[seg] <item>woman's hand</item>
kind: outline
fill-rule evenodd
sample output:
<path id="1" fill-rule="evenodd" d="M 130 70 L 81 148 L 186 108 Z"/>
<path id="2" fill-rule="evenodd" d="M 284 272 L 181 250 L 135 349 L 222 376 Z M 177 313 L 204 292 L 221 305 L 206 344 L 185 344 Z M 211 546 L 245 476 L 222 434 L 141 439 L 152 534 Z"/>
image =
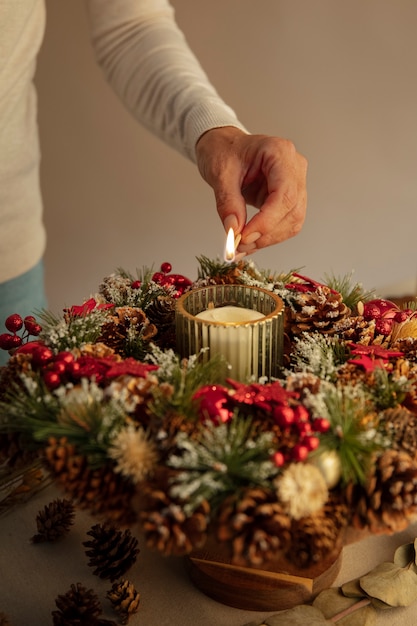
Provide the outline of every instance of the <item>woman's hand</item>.
<path id="1" fill-rule="evenodd" d="M 296 235 L 301 229 L 305 218 L 307 198 L 306 185 L 307 160 L 297 152 L 293 142 L 284 139 L 262 135 L 250 135 L 235 127 L 213 128 L 202 135 L 196 145 L 196 155 L 198 168 L 203 178 L 214 190 L 218 213 L 227 232 L 232 227 L 236 234 L 242 234 L 237 253 L 252 253 L 259 249 L 281 242 Z M 246 204 L 255 207 L 260 210 L 247 222 Z"/>

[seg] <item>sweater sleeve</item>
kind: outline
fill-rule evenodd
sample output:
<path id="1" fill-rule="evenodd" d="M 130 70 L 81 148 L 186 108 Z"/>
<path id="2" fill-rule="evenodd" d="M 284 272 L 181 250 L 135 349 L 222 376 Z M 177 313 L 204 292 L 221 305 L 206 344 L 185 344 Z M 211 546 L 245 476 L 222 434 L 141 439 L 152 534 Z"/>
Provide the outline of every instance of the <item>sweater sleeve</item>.
<path id="1" fill-rule="evenodd" d="M 168 0 L 86 0 L 92 40 L 97 60 L 110 84 L 129 110 L 142 125 L 191 160 L 195 162 L 195 145 L 201 135 L 212 127 L 234 126 L 246 131 L 234 112 L 218 95 L 186 41 L 184 35 L 175 22 L 174 11 Z"/>

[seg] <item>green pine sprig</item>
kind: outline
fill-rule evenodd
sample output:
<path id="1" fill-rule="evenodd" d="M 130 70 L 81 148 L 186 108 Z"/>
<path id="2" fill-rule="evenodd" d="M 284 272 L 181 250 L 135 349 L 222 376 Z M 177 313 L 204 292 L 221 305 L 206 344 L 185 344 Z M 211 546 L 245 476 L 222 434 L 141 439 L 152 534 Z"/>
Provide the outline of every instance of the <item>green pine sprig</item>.
<path id="1" fill-rule="evenodd" d="M 369 424 L 365 425 L 365 418 L 369 412 L 369 400 L 365 391 L 349 387 L 339 388 L 331 385 L 324 393 L 324 403 L 327 409 L 331 427 L 329 431 L 321 436 L 321 445 L 319 451 L 325 449 L 337 451 L 341 464 L 342 480 L 345 485 L 350 482 L 363 484 L 372 460 L 372 455 L 380 446 L 377 438 L 368 438 Z"/>
<path id="2" fill-rule="evenodd" d="M 359 302 L 365 302 L 375 297 L 375 292 L 372 290 L 365 291 L 361 283 L 355 283 L 353 280 L 353 272 L 342 277 L 333 275 L 325 275 L 325 285 L 341 294 L 344 304 L 353 311 L 357 308 Z"/>
<path id="3" fill-rule="evenodd" d="M 228 424 L 215 425 L 207 422 L 202 426 L 199 436 L 191 438 L 184 433 L 179 433 L 176 443 L 180 453 L 171 455 L 167 462 L 168 465 L 180 471 L 173 480 L 170 491 L 172 496 L 185 502 L 184 508 L 189 514 L 204 500 L 209 500 L 214 508 L 219 500 L 242 486 L 250 485 L 267 486 L 278 471 L 270 459 L 272 451 L 272 433 L 255 433 L 251 420 L 243 418 L 235 413 L 234 417 Z"/>

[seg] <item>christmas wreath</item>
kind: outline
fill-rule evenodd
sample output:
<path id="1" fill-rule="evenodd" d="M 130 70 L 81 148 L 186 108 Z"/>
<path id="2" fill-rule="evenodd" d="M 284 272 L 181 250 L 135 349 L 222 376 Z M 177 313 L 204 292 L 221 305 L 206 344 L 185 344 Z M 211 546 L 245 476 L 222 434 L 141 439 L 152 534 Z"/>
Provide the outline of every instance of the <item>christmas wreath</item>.
<path id="1" fill-rule="evenodd" d="M 210 535 L 228 551 L 232 563 L 260 568 L 282 553 L 299 568 L 323 560 L 334 548 L 345 526 L 367 529 L 376 534 L 402 530 L 417 514 L 417 303 L 400 304 L 377 298 L 349 277 L 327 277 L 322 284 L 295 272 L 275 273 L 259 269 L 250 261 L 225 263 L 200 257 L 196 281 L 172 273 L 170 263 L 163 263 L 159 272 L 146 268 L 133 274 L 120 269 L 103 280 L 95 296 L 63 311 L 62 317 L 47 311 L 23 319 L 17 312 L 5 319 L 5 332 L 0 335 L 0 347 L 10 352 L 8 363 L 0 372 L 0 456 L 1 480 L 8 483 L 20 472 L 29 491 L 39 472 L 47 472 L 76 505 L 121 525 L 139 521 L 148 545 L 167 555 L 185 555 L 203 546 Z M 177 298 L 187 290 L 213 284 L 246 284 L 273 291 L 285 302 L 284 357 L 279 379 L 238 382 L 229 378 L 227 364 L 220 356 L 204 362 L 199 354 L 183 359 L 176 353 L 175 314 Z M 7 496 L 13 501 L 16 489 Z"/>

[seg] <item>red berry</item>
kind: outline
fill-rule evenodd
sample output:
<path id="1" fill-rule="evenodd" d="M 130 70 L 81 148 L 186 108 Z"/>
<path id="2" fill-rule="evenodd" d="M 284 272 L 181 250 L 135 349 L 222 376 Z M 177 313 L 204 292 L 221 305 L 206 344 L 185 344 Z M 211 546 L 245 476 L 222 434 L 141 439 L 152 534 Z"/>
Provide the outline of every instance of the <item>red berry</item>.
<path id="1" fill-rule="evenodd" d="M 295 418 L 293 409 L 288 406 L 277 406 L 274 411 L 274 418 L 277 424 L 282 427 L 288 427 L 293 423 Z"/>
<path id="2" fill-rule="evenodd" d="M 309 418 L 309 413 L 305 406 L 301 405 L 297 405 L 294 409 L 294 414 L 296 421 L 306 422 Z"/>
<path id="3" fill-rule="evenodd" d="M 157 283 L 161 283 L 161 280 L 165 277 L 163 273 L 159 272 L 155 272 L 152 277 L 152 280 Z"/>
<path id="4" fill-rule="evenodd" d="M 11 332 L 15 333 L 22 328 L 23 324 L 23 320 L 19 314 L 15 313 L 7 317 L 5 321 L 5 325 L 7 329 L 10 333 Z"/>
<path id="5" fill-rule="evenodd" d="M 56 372 L 51 370 L 49 370 L 44 373 L 43 377 L 45 383 L 49 389 L 54 389 L 58 387 L 61 383 L 61 379 L 59 373 Z"/>
<path id="6" fill-rule="evenodd" d="M 307 450 L 312 451 L 316 449 L 317 449 L 320 444 L 320 441 L 318 437 L 314 436 L 308 436 L 304 438 L 303 437 L 302 444 L 304 445 L 309 449 Z"/>
<path id="7" fill-rule="evenodd" d="M 134 289 L 139 289 L 141 286 L 141 282 L 140 280 L 136 280 L 131 283 L 131 288 Z"/>
<path id="8" fill-rule="evenodd" d="M 21 338 L 17 335 L 13 335 L 6 333 L 2 333 L 4 334 L 0 334 L 0 348 L 4 350 L 11 350 L 20 346 L 22 342 Z"/>
<path id="9" fill-rule="evenodd" d="M 298 462 L 304 461 L 307 457 L 309 453 L 309 449 L 305 445 L 299 444 L 297 444 L 292 448 L 291 453 L 291 457 L 293 461 Z"/>
<path id="10" fill-rule="evenodd" d="M 163 262 L 160 267 L 162 273 L 166 274 L 172 271 L 172 265 L 168 262 Z"/>
<path id="11" fill-rule="evenodd" d="M 42 329 L 40 325 L 36 322 L 36 319 L 32 316 L 28 316 L 24 318 L 24 324 L 25 328 L 29 334 L 35 336 L 39 335 Z"/>
<path id="12" fill-rule="evenodd" d="M 321 433 L 324 433 L 328 431 L 330 427 L 330 421 L 322 417 L 319 417 L 313 420 L 313 427 L 314 431 Z"/>
<path id="13" fill-rule="evenodd" d="M 64 374 L 66 370 L 66 366 L 64 362 L 62 361 L 55 361 L 55 362 L 51 364 L 50 369 L 51 372 L 54 372 L 60 375 Z"/>
<path id="14" fill-rule="evenodd" d="M 278 451 L 272 455 L 272 460 L 274 464 L 278 467 L 282 467 L 283 466 L 285 462 L 285 458 L 282 452 Z"/>
<path id="15" fill-rule="evenodd" d="M 59 353 L 58 354 L 55 359 L 55 362 L 62 362 L 65 366 L 66 368 L 74 362 L 75 358 L 74 356 L 71 352 L 67 351 L 63 351 Z"/>

